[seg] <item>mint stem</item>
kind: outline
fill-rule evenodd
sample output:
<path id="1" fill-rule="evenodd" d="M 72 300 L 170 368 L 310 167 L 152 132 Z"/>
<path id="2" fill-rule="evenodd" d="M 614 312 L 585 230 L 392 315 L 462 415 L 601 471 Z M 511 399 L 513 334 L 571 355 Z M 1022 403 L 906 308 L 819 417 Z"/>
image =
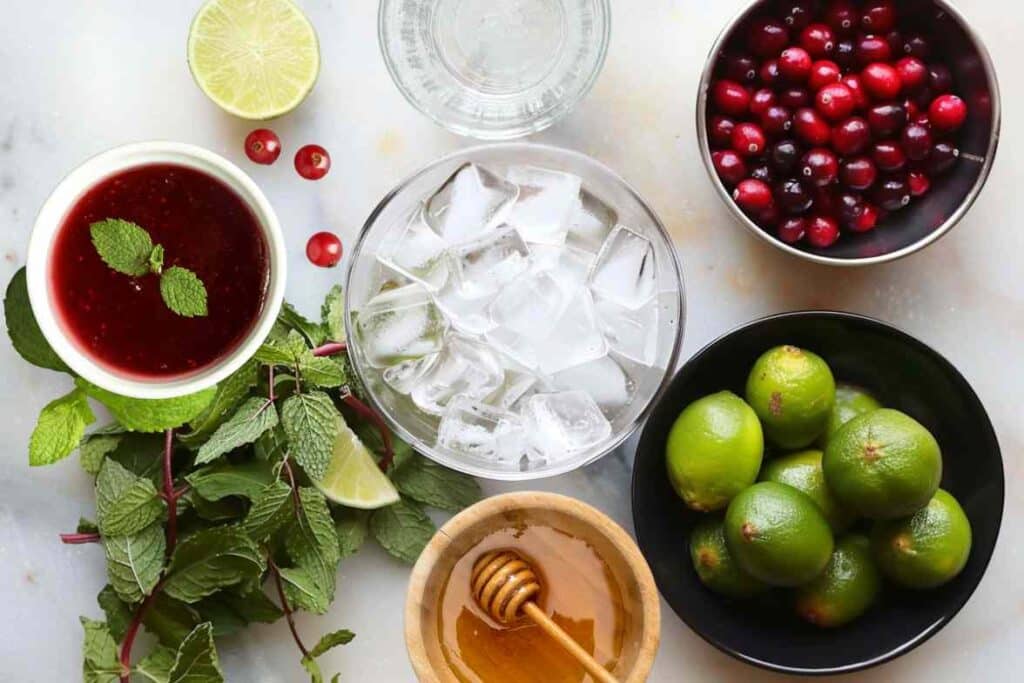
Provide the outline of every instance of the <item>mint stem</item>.
<path id="1" fill-rule="evenodd" d="M 165 433 L 165 443 L 163 461 L 163 489 L 168 508 L 168 520 L 166 533 L 167 537 L 167 555 L 171 555 L 176 544 L 177 534 L 177 502 L 178 498 L 175 494 L 172 469 L 173 443 L 173 429 L 168 429 Z"/>
<path id="2" fill-rule="evenodd" d="M 332 356 L 347 352 L 347 344 L 344 342 L 328 342 L 312 350 L 312 355 L 319 357 Z"/>
<path id="3" fill-rule="evenodd" d="M 65 533 L 60 535 L 61 542 L 65 544 L 80 544 L 95 543 L 100 541 L 100 535 L 97 533 Z"/>
<path id="4" fill-rule="evenodd" d="M 284 613 L 293 638 L 302 654 L 304 658 L 309 658 L 310 654 L 299 636 L 293 616 L 293 611 L 287 599 L 279 569 L 274 561 L 272 557 L 268 556 L 268 566 L 273 577 L 278 595 L 281 602 L 281 608 Z"/>
<path id="5" fill-rule="evenodd" d="M 155 599 L 162 587 L 164 581 L 162 579 L 140 605 L 136 611 L 126 631 L 121 650 L 120 661 L 122 672 L 120 676 L 120 683 L 130 683 L 131 673 L 131 651 L 145 612 Z"/>
<path id="6" fill-rule="evenodd" d="M 384 447 L 384 455 L 378 463 L 381 470 L 386 473 L 393 461 L 394 454 L 390 430 L 378 413 L 360 400 L 352 392 L 348 392 L 341 398 L 344 403 L 362 418 L 371 422 L 380 433 Z"/>

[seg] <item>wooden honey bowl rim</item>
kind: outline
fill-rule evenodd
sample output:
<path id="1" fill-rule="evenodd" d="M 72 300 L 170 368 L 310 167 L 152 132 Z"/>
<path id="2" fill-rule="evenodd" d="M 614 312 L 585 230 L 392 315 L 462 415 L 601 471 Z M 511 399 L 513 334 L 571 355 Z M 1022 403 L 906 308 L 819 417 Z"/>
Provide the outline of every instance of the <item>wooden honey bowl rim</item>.
<path id="1" fill-rule="evenodd" d="M 414 567 L 409 580 L 405 610 L 405 637 L 407 650 L 415 673 L 421 683 L 450 683 L 457 680 L 448 670 L 438 671 L 424 637 L 424 619 L 435 619 L 436 594 L 426 601 L 424 595 L 438 584 L 443 585 L 446 577 L 436 578 L 435 574 L 439 564 L 453 564 L 458 558 L 452 559 L 453 546 L 471 534 L 480 533 L 481 524 L 494 520 L 499 523 L 494 529 L 506 526 L 519 514 L 531 510 L 553 513 L 573 519 L 607 541 L 620 558 L 610 558 L 601 553 L 602 560 L 610 565 L 622 566 L 635 583 L 639 597 L 640 641 L 630 670 L 619 677 L 626 683 L 640 683 L 647 679 L 656 655 L 660 638 L 660 598 L 651 570 L 632 537 L 619 525 L 606 515 L 590 505 L 564 495 L 542 492 L 512 492 L 491 497 L 477 503 L 458 514 L 441 527 L 424 549 Z"/>

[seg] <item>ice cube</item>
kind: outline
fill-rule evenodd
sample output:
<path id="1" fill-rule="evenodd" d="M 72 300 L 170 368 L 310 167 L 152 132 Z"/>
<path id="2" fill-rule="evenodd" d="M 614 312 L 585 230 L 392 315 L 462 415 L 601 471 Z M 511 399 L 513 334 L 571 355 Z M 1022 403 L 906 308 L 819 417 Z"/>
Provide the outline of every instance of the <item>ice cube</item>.
<path id="1" fill-rule="evenodd" d="M 557 282 L 544 271 L 534 274 L 530 274 L 512 281 L 494 298 L 489 307 L 490 316 L 496 326 L 505 328 L 528 339 L 543 339 L 549 334 L 564 311 L 569 300 Z"/>
<path id="2" fill-rule="evenodd" d="M 485 341 L 502 354 L 510 357 L 518 363 L 532 371 L 538 368 L 538 355 L 535 341 L 506 327 L 497 326 L 485 333 Z"/>
<path id="3" fill-rule="evenodd" d="M 567 245 L 596 254 L 615 226 L 618 221 L 617 212 L 584 188 L 580 192 L 578 200 L 574 207 L 566 240 Z"/>
<path id="4" fill-rule="evenodd" d="M 518 462 L 525 450 L 525 433 L 519 416 L 506 410 L 487 405 L 463 396 L 458 396 L 451 401 L 445 410 L 437 432 L 437 445 L 451 449 L 457 453 L 505 462 Z"/>
<path id="5" fill-rule="evenodd" d="M 568 456 L 594 446 L 611 436 L 612 430 L 611 425 L 594 400 L 584 391 L 574 390 L 555 393 L 534 395 L 527 401 L 523 411 L 523 422 L 530 446 L 551 461 L 563 460 Z"/>
<path id="6" fill-rule="evenodd" d="M 509 356 L 499 352 L 499 360 L 505 371 L 504 381 L 497 391 L 487 398 L 487 403 L 506 410 L 511 410 L 513 406 L 525 396 L 540 383 L 540 378 L 528 368 Z"/>
<path id="7" fill-rule="evenodd" d="M 508 226 L 503 226 L 476 239 L 453 248 L 451 253 L 462 294 L 469 298 L 477 298 L 496 293 L 503 286 L 529 267 L 530 251 L 517 230 Z"/>
<path id="8" fill-rule="evenodd" d="M 356 313 L 356 330 L 359 346 L 372 366 L 382 368 L 435 353 L 441 349 L 444 336 L 448 328 L 448 322 L 423 286 L 414 283 L 381 292 L 361 307 Z"/>
<path id="9" fill-rule="evenodd" d="M 498 225 L 509 212 L 519 193 L 519 188 L 490 171 L 474 164 L 468 163 L 460 167 L 426 203 L 425 219 L 429 226 L 449 245 L 454 245 L 474 238 Z"/>
<path id="10" fill-rule="evenodd" d="M 557 245 L 564 243 L 572 214 L 579 197 L 581 182 L 577 176 L 557 171 L 529 166 L 513 166 L 507 174 L 508 180 L 519 186 L 519 196 L 506 221 L 520 230 L 526 242 Z"/>
<path id="11" fill-rule="evenodd" d="M 602 246 L 590 275 L 589 284 L 596 295 L 615 302 L 629 309 L 638 309 L 653 298 L 656 290 L 657 278 L 654 247 L 647 238 L 623 226 L 617 226 Z"/>
<path id="12" fill-rule="evenodd" d="M 384 369 L 382 376 L 385 383 L 398 393 L 405 395 L 409 394 L 419 381 L 431 369 L 438 359 L 438 354 L 434 353 L 417 359 L 407 360 Z"/>
<path id="13" fill-rule="evenodd" d="M 384 240 L 377 252 L 377 258 L 390 268 L 434 291 L 443 287 L 449 277 L 450 268 L 446 251 L 447 245 L 426 223 L 424 217 L 424 208 L 421 204 L 414 212 L 408 223 L 390 238 Z"/>
<path id="14" fill-rule="evenodd" d="M 592 297 L 588 290 L 582 288 L 569 302 L 567 307 L 546 338 L 536 343 L 536 354 L 539 369 L 545 374 L 553 374 L 561 370 L 602 357 L 608 352 L 608 345 L 597 325 L 595 309 Z"/>
<path id="15" fill-rule="evenodd" d="M 632 310 L 610 300 L 598 299 L 595 302 L 598 324 L 610 347 L 624 356 L 644 365 L 650 366 L 655 362 L 657 348 L 659 319 L 657 302 L 651 302 L 636 310 Z"/>
<path id="16" fill-rule="evenodd" d="M 545 272 L 557 282 L 560 288 L 567 296 L 571 296 L 580 288 L 586 285 L 588 274 L 596 258 L 594 254 L 568 246 L 535 245 L 531 246 L 532 261 L 531 272 Z"/>
<path id="17" fill-rule="evenodd" d="M 494 296 L 471 298 L 464 295 L 461 287 L 457 280 L 452 278 L 442 290 L 435 294 L 435 302 L 447 317 L 454 328 L 468 335 L 478 335 L 483 334 L 495 327 L 488 312 L 488 307 Z"/>
<path id="18" fill-rule="evenodd" d="M 448 404 L 455 396 L 462 396 L 482 401 L 499 388 L 504 379 L 504 370 L 494 352 L 481 343 L 454 332 L 446 337 L 443 349 L 437 361 L 412 390 L 411 397 L 416 406 L 430 414 L 441 415 Z"/>
<path id="19" fill-rule="evenodd" d="M 560 371 L 552 377 L 552 383 L 558 390 L 578 390 L 583 391 L 593 398 L 606 416 L 612 417 L 632 401 L 636 390 L 636 383 L 624 368 L 609 355 L 598 359 Z"/>

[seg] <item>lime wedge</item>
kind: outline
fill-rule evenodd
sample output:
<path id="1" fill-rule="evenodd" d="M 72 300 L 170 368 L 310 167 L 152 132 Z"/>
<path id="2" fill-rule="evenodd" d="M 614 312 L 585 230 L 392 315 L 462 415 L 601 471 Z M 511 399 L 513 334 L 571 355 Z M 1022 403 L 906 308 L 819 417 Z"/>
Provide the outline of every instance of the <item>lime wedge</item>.
<path id="1" fill-rule="evenodd" d="M 268 119 L 290 112 L 300 104 L 313 88 L 320 69 L 319 45 L 314 28 L 299 8 L 289 0 L 210 0 L 202 6 L 191 25 L 188 42 L 188 61 L 194 79 L 207 96 L 227 112 L 246 119 Z"/>
<path id="2" fill-rule="evenodd" d="M 399 501 L 399 494 L 391 482 L 380 469 L 372 454 L 340 417 L 339 432 L 335 443 L 331 462 L 324 477 L 319 481 L 314 482 L 315 486 L 331 501 L 350 507 L 364 509 L 374 509 L 390 505 Z"/>

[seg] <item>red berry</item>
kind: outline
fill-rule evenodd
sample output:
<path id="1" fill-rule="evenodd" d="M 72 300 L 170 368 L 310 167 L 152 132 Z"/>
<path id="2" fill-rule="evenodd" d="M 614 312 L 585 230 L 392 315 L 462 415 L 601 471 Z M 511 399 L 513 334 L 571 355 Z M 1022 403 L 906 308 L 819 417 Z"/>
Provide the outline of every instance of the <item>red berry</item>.
<path id="1" fill-rule="evenodd" d="M 745 178 L 747 174 L 747 168 L 742 158 L 732 150 L 720 150 L 712 153 L 712 158 L 714 166 L 719 177 L 727 185 L 735 185 Z"/>
<path id="2" fill-rule="evenodd" d="M 859 76 L 855 74 L 847 74 L 839 81 L 848 87 L 853 95 L 855 103 L 855 108 L 859 110 L 864 109 L 869 105 L 869 101 L 861 80 Z"/>
<path id="3" fill-rule="evenodd" d="M 742 156 L 751 157 L 758 156 L 764 152 L 766 144 L 766 139 L 763 131 L 758 125 L 747 122 L 737 124 L 733 132 L 731 142 L 733 150 Z"/>
<path id="4" fill-rule="evenodd" d="M 865 65 L 875 62 L 888 62 L 891 58 L 892 52 L 888 41 L 881 37 L 873 34 L 861 36 L 855 43 L 855 58 L 861 65 Z"/>
<path id="5" fill-rule="evenodd" d="M 918 197 L 922 196 L 928 192 L 930 188 L 930 181 L 927 175 L 920 171 L 913 171 L 908 174 L 908 186 L 912 197 Z"/>
<path id="6" fill-rule="evenodd" d="M 841 223 L 844 228 L 850 228 L 859 221 L 864 211 L 865 204 L 862 198 L 859 194 L 851 193 L 842 193 L 839 197 L 839 212 L 838 216 Z"/>
<path id="7" fill-rule="evenodd" d="M 835 155 L 831 150 L 821 147 L 812 149 L 805 154 L 801 162 L 800 172 L 804 180 L 818 187 L 823 187 L 832 183 L 837 177 L 839 168 L 838 161 Z"/>
<path id="8" fill-rule="evenodd" d="M 896 69 L 900 76 L 903 87 L 909 90 L 913 90 L 924 85 L 928 79 L 928 70 L 923 61 L 916 57 L 909 56 L 901 59 L 896 63 Z"/>
<path id="9" fill-rule="evenodd" d="M 891 0 L 871 0 L 863 5 L 862 10 L 861 24 L 865 31 L 881 34 L 887 33 L 895 27 L 896 12 Z"/>
<path id="10" fill-rule="evenodd" d="M 789 81 L 795 83 L 801 83 L 805 81 L 810 74 L 813 61 L 809 53 L 801 47 L 789 47 L 782 52 L 778 59 L 779 70 L 783 77 Z"/>
<path id="11" fill-rule="evenodd" d="M 812 0 L 786 0 L 777 8 L 778 14 L 789 28 L 796 30 L 801 30 L 809 24 L 813 16 L 814 9 Z"/>
<path id="12" fill-rule="evenodd" d="M 907 206 L 912 201 L 906 178 L 895 176 L 884 180 L 874 188 L 872 194 L 876 203 L 882 208 L 888 211 L 897 211 Z"/>
<path id="13" fill-rule="evenodd" d="M 812 56 L 816 58 L 822 58 L 827 57 L 835 50 L 835 40 L 834 35 L 831 29 L 828 25 L 820 23 L 816 23 L 808 26 L 801 32 L 800 39 L 800 45 Z"/>
<path id="14" fill-rule="evenodd" d="M 794 244 L 800 241 L 804 236 L 806 232 L 807 223 L 804 218 L 796 217 L 790 217 L 783 221 L 779 226 L 777 230 L 777 235 L 780 240 L 788 244 Z"/>
<path id="15" fill-rule="evenodd" d="M 761 117 L 761 125 L 765 134 L 774 137 L 778 137 L 787 133 L 792 127 L 792 115 L 790 109 L 776 105 L 768 108 Z"/>
<path id="16" fill-rule="evenodd" d="M 323 178 L 330 169 L 331 163 L 329 154 L 324 148 L 318 145 L 311 144 L 301 147 L 296 153 L 294 160 L 296 171 L 304 178 L 310 180 L 317 180 Z"/>
<path id="17" fill-rule="evenodd" d="M 895 98 L 900 92 L 902 88 L 902 82 L 896 69 L 888 64 L 877 62 L 865 67 L 861 74 L 861 79 L 865 88 L 870 95 L 879 99 L 886 100 Z"/>
<path id="18" fill-rule="evenodd" d="M 777 20 L 769 18 L 763 18 L 755 21 L 751 24 L 748 34 L 748 44 L 751 50 L 758 56 L 762 58 L 771 58 L 776 56 L 789 44 L 789 34 L 785 25 Z"/>
<path id="19" fill-rule="evenodd" d="M 899 104 L 881 104 L 870 107 L 866 117 L 873 133 L 880 137 L 888 137 L 899 131 L 907 122 L 907 114 L 905 108 Z"/>
<path id="20" fill-rule="evenodd" d="M 901 50 L 904 54 L 921 59 L 927 59 L 930 54 L 930 42 L 920 34 L 913 34 L 906 37 L 901 46 Z"/>
<path id="21" fill-rule="evenodd" d="M 891 141 L 879 141 L 873 146 L 872 155 L 874 160 L 879 169 L 886 172 L 893 172 L 903 169 L 907 162 L 907 158 L 901 146 Z"/>
<path id="22" fill-rule="evenodd" d="M 859 217 L 858 217 L 847 226 L 851 231 L 860 233 L 867 232 L 875 228 L 879 219 L 879 211 L 874 205 L 867 202 L 863 202 Z"/>
<path id="23" fill-rule="evenodd" d="M 776 185 L 774 192 L 775 201 L 787 214 L 801 214 L 808 210 L 813 204 L 813 199 L 801 182 L 793 177 Z"/>
<path id="24" fill-rule="evenodd" d="M 792 109 L 808 106 L 810 103 L 810 94 L 806 89 L 798 87 L 790 87 L 779 92 L 779 103 L 782 105 Z"/>
<path id="25" fill-rule="evenodd" d="M 756 80 L 758 72 L 757 67 L 757 63 L 753 58 L 748 55 L 738 54 L 728 54 L 723 58 L 722 65 L 722 73 L 725 78 L 740 83 L 752 83 Z"/>
<path id="26" fill-rule="evenodd" d="M 825 215 L 833 215 L 837 212 L 839 205 L 839 194 L 837 185 L 833 185 L 827 187 L 813 188 L 813 195 L 814 205 L 818 214 Z"/>
<path id="27" fill-rule="evenodd" d="M 843 69 L 849 69 L 855 67 L 855 45 L 852 39 L 847 38 L 837 41 L 834 52 L 832 57 L 839 66 Z"/>
<path id="28" fill-rule="evenodd" d="M 840 171 L 840 181 L 847 187 L 854 190 L 861 191 L 868 189 L 877 180 L 877 170 L 875 165 L 868 157 L 855 157 L 843 161 Z"/>
<path id="29" fill-rule="evenodd" d="M 733 120 L 724 116 L 718 115 L 714 115 L 709 119 L 708 132 L 710 142 L 713 147 L 720 148 L 725 148 L 731 146 L 731 138 L 735 125 Z"/>
<path id="30" fill-rule="evenodd" d="M 831 130 L 822 116 L 815 109 L 801 108 L 796 111 L 793 122 L 793 129 L 797 136 L 811 145 L 820 146 L 827 144 L 831 136 Z"/>
<path id="31" fill-rule="evenodd" d="M 761 88 L 753 93 L 750 99 L 749 112 L 755 116 L 760 116 L 770 107 L 777 103 L 777 99 L 774 91 L 768 88 Z"/>
<path id="32" fill-rule="evenodd" d="M 903 129 L 901 136 L 901 143 L 906 156 L 913 161 L 921 161 L 927 158 L 931 150 L 932 144 L 932 137 L 928 127 L 915 123 L 911 123 Z"/>
<path id="33" fill-rule="evenodd" d="M 782 81 L 782 77 L 779 71 L 778 63 L 778 59 L 769 59 L 763 63 L 759 71 L 759 77 L 761 82 L 766 86 L 770 87 L 779 85 Z"/>
<path id="34" fill-rule="evenodd" d="M 770 151 L 769 158 L 774 168 L 781 173 L 789 173 L 796 165 L 801 155 L 801 151 L 798 145 L 792 140 L 780 140 L 773 145 Z"/>
<path id="35" fill-rule="evenodd" d="M 952 74 L 946 66 L 941 64 L 930 64 L 928 68 L 929 70 L 928 86 L 934 94 L 942 94 L 950 92 L 953 87 L 953 79 Z"/>
<path id="36" fill-rule="evenodd" d="M 812 218 L 807 225 L 806 234 L 807 241 L 813 246 L 819 248 L 827 248 L 836 242 L 839 237 L 839 227 L 834 218 L 819 215 Z"/>
<path id="37" fill-rule="evenodd" d="M 341 240 L 334 234 L 330 232 L 318 232 L 310 237 L 306 246 L 306 254 L 309 261 L 316 266 L 327 268 L 336 266 L 341 260 L 343 251 Z"/>
<path id="38" fill-rule="evenodd" d="M 954 132 L 962 126 L 967 116 L 967 108 L 965 102 L 957 95 L 945 94 L 935 98 L 928 109 L 930 123 L 941 132 Z"/>
<path id="39" fill-rule="evenodd" d="M 774 181 L 774 173 L 771 167 L 766 163 L 760 163 L 752 168 L 749 173 L 749 177 L 755 179 L 763 181 L 770 184 Z"/>
<path id="40" fill-rule="evenodd" d="M 265 165 L 273 164 L 281 154 L 281 144 L 277 135 L 269 129 L 256 129 L 249 133 L 245 139 L 245 152 L 249 159 L 255 163 Z"/>
<path id="41" fill-rule="evenodd" d="M 832 146 L 840 155 L 847 156 L 856 154 L 865 149 L 870 140 L 870 131 L 867 121 L 859 117 L 852 117 L 839 124 L 832 132 Z"/>
<path id="42" fill-rule="evenodd" d="M 848 35 L 856 30 L 860 21 L 860 14 L 858 8 L 849 0 L 835 0 L 828 5 L 824 15 L 824 21 L 839 35 Z"/>
<path id="43" fill-rule="evenodd" d="M 808 80 L 808 84 L 811 90 L 815 91 L 819 90 L 827 85 L 839 82 L 841 78 L 841 71 L 839 67 L 835 62 L 828 60 L 818 60 L 813 63 Z"/>
<path id="44" fill-rule="evenodd" d="M 816 109 L 827 118 L 834 121 L 845 118 L 851 114 L 855 107 L 855 100 L 853 94 L 848 87 L 840 83 L 835 83 L 822 88 L 816 95 Z"/>
<path id="45" fill-rule="evenodd" d="M 951 169 L 957 160 L 960 153 L 958 149 L 948 142 L 942 141 L 934 145 L 928 158 L 925 163 L 927 172 L 931 177 L 935 177 L 944 173 Z"/>
<path id="46" fill-rule="evenodd" d="M 768 185 L 760 180 L 748 178 L 740 182 L 733 191 L 733 198 L 740 207 L 746 211 L 753 213 L 765 210 L 771 205 L 773 200 L 771 191 Z"/>
<path id="47" fill-rule="evenodd" d="M 728 80 L 719 80 L 712 86 L 712 100 L 717 110 L 725 115 L 740 116 L 747 112 L 751 97 L 748 91 L 738 83 Z"/>

